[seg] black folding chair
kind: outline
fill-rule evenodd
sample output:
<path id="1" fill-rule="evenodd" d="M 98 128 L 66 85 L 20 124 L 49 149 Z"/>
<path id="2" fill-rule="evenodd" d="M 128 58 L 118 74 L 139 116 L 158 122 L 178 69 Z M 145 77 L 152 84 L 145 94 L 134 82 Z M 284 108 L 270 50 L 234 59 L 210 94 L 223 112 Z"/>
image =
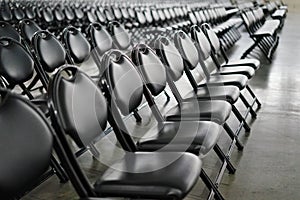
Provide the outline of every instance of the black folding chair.
<path id="1" fill-rule="evenodd" d="M 106 127 L 107 119 L 114 127 L 115 132 L 117 135 L 120 131 L 112 116 L 111 110 L 106 106 L 106 100 L 98 87 L 86 74 L 82 72 L 76 67 L 66 66 L 58 71 L 51 81 L 49 89 L 51 117 L 53 124 L 64 151 L 70 162 L 68 166 L 70 170 L 66 170 L 77 192 L 81 198 L 92 197 L 121 197 L 151 199 L 182 199 L 188 194 L 195 184 L 200 173 L 201 167 L 201 160 L 196 156 L 188 153 L 164 152 L 151 153 L 147 152 L 136 152 L 132 145 L 127 146 L 124 157 L 117 162 L 112 164 L 108 170 L 106 170 L 102 176 L 98 178 L 93 187 L 76 161 L 65 134 L 71 135 L 73 140 L 83 139 L 82 142 L 88 144 L 93 140 L 94 136 L 101 134 Z"/>
<path id="2" fill-rule="evenodd" d="M 52 147 L 53 141 L 51 128 L 44 116 L 34 105 L 20 96 L 12 93 L 6 90 L 0 89 L 0 119 L 0 127 L 1 131 L 0 138 L 0 155 L 1 167 L 0 180 L 0 199 L 18 199 L 38 185 L 41 180 L 45 180 L 49 175 L 50 173 L 54 173 L 54 169 L 49 167 L 53 164 Z"/>

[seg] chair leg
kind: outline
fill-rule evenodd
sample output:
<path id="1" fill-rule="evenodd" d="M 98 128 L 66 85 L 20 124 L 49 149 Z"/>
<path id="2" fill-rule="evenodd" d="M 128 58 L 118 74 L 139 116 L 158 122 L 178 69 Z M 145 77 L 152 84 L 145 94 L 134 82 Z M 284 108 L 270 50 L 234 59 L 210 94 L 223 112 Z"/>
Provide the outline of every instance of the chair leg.
<path id="1" fill-rule="evenodd" d="M 100 153 L 94 145 L 95 144 L 89 144 L 88 147 L 89 150 L 93 156 L 93 158 L 99 158 L 100 157 Z"/>
<path id="2" fill-rule="evenodd" d="M 139 114 L 137 108 L 135 111 L 134 109 L 133 115 L 135 118 L 137 123 L 141 122 L 142 120 L 142 118 Z"/>
<path id="3" fill-rule="evenodd" d="M 224 123 L 223 127 L 229 136 L 232 140 L 235 140 L 235 143 L 239 151 L 242 151 L 244 148 L 243 144 L 241 143 L 237 136 L 232 130 L 227 123 Z"/>
<path id="4" fill-rule="evenodd" d="M 224 200 L 224 198 L 215 185 L 211 180 L 204 170 L 202 169 L 201 168 L 200 177 L 205 184 L 209 189 L 211 191 L 214 193 L 214 196 L 216 200 Z"/>
<path id="5" fill-rule="evenodd" d="M 256 112 L 254 111 L 252 105 L 251 106 L 247 100 L 244 95 L 240 94 L 240 98 L 246 107 L 248 109 L 249 109 L 250 112 L 253 119 L 254 117 L 254 120 L 257 116 Z"/>
<path id="6" fill-rule="evenodd" d="M 223 163 L 227 162 L 226 163 L 226 167 L 230 174 L 234 174 L 236 170 L 236 169 L 230 161 L 228 157 L 229 156 L 226 156 L 217 143 L 214 147 L 214 150 L 219 158 L 220 158 Z"/>
<path id="7" fill-rule="evenodd" d="M 235 105 L 232 105 L 232 110 L 235 115 L 240 122 L 241 123 L 243 123 L 243 126 L 246 132 L 250 132 L 251 130 L 251 129 L 246 121 L 246 120 L 238 110 Z"/>
<path id="8" fill-rule="evenodd" d="M 68 182 L 69 179 L 66 173 L 55 157 L 52 154 L 50 164 L 53 168 L 55 173 L 59 179 L 61 183 L 65 183 Z"/>
<path id="9" fill-rule="evenodd" d="M 261 104 L 257 97 L 256 96 L 253 91 L 248 84 L 246 87 L 251 96 L 256 99 L 257 100 L 255 100 L 258 106 L 258 108 L 261 108 Z"/>

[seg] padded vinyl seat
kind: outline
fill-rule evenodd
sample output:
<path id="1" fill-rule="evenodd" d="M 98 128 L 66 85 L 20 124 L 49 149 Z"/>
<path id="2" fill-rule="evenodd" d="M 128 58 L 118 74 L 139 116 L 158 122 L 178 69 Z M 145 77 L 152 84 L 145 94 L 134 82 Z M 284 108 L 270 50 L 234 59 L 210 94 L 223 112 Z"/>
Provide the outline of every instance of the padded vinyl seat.
<path id="1" fill-rule="evenodd" d="M 196 98 L 199 100 L 225 100 L 231 104 L 237 101 L 239 97 L 240 93 L 238 88 L 234 86 L 221 86 L 223 87 L 217 86 L 210 86 L 206 87 L 198 87 L 196 93 L 192 90 L 191 92 L 187 93 L 184 97 L 183 101 L 188 101 L 192 100 Z"/>
<path id="2" fill-rule="evenodd" d="M 255 71 L 252 67 L 246 66 L 237 66 L 233 67 L 224 67 L 226 68 L 220 67 L 222 68 L 215 73 L 216 74 L 226 75 L 237 74 L 241 74 L 247 76 L 248 78 L 249 79 L 253 77 L 255 73 Z"/>
<path id="3" fill-rule="evenodd" d="M 180 122 L 179 123 L 173 122 L 163 122 L 152 128 L 138 141 L 137 146 L 139 151 L 170 151 L 185 152 L 185 151 L 204 156 L 213 148 L 218 140 L 221 128 L 218 124 L 210 122 L 205 122 Z"/>
<path id="4" fill-rule="evenodd" d="M 187 153 L 163 153 L 165 152 L 155 153 L 137 152 L 135 153 L 127 153 L 122 160 L 112 165 L 94 185 L 95 191 L 98 195 L 105 196 L 112 196 L 119 197 L 117 196 L 137 197 L 142 196 L 143 198 L 164 199 L 181 199 L 185 197 L 192 188 L 198 179 L 198 174 L 200 174 L 201 162 L 197 156 Z"/>
<path id="5" fill-rule="evenodd" d="M 196 120 L 207 121 L 211 121 L 215 122 L 219 124 L 223 124 L 228 118 L 232 109 L 230 104 L 227 102 L 219 100 L 215 100 L 213 101 L 199 101 L 183 102 L 179 105 L 181 106 L 176 106 L 170 109 L 165 115 L 166 120 L 171 121 L 187 121 Z"/>
<path id="6" fill-rule="evenodd" d="M 202 87 L 206 85 L 213 86 L 229 85 L 233 85 L 238 87 L 240 90 L 244 89 L 247 84 L 248 79 L 246 76 L 242 75 L 227 75 L 211 74 L 210 78 L 204 83 L 202 85 L 201 82 L 198 86 Z"/>
<path id="7" fill-rule="evenodd" d="M 224 67 L 231 66 L 229 67 L 236 66 L 250 66 L 254 68 L 255 70 L 259 69 L 260 65 L 260 61 L 256 59 L 242 59 L 238 60 L 230 60 L 226 63 L 221 66 Z"/>

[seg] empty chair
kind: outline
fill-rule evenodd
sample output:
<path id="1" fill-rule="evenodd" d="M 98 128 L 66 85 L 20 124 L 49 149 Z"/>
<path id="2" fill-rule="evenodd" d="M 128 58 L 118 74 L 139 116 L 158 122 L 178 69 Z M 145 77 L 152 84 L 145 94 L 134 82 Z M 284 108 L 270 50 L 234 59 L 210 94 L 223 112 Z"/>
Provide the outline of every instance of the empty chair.
<path id="1" fill-rule="evenodd" d="M 211 46 L 212 47 L 204 47 L 202 48 L 207 48 L 214 61 L 216 65 L 223 67 L 245 66 L 249 66 L 255 69 L 255 70 L 259 69 L 260 65 L 260 61 L 256 59 L 247 59 L 233 60 L 229 60 L 222 46 L 218 37 L 210 27 L 208 24 L 204 24 L 201 26 L 208 39 Z M 191 36 L 194 41 L 199 45 L 202 47 L 208 43 L 204 40 L 207 40 L 203 37 L 203 33 L 200 28 L 196 26 L 192 26 L 191 29 Z M 217 57 L 218 55 L 222 55 L 225 61 L 225 63 L 221 65 L 219 62 Z"/>
<path id="2" fill-rule="evenodd" d="M 0 119 L 0 127 L 1 131 L 0 138 L 0 151 L 1 149 L 0 157 L 1 163 L 0 174 L 0 199 L 18 199 L 33 188 L 32 187 L 38 183 L 42 177 L 49 169 L 52 158 L 52 146 L 53 144 L 52 129 L 48 122 L 40 111 L 28 101 L 21 97 L 6 90 L 0 89 Z"/>
<path id="3" fill-rule="evenodd" d="M 2 58 L 0 61 L 0 75 L 4 77 L 8 84 L 7 88 L 13 89 L 18 85 L 21 89 L 23 94 L 27 95 L 29 99 L 35 99 L 32 93 L 32 89 L 37 85 L 38 81 L 43 81 L 39 75 L 35 73 L 35 63 L 33 59 L 26 49 L 19 43 L 15 40 L 11 38 L 0 38 L 0 54 Z M 29 84 L 24 84 L 30 80 L 32 80 Z M 34 78 L 32 79 L 31 78 L 34 76 Z M 46 84 L 45 87 L 46 89 Z"/>
<path id="4" fill-rule="evenodd" d="M 16 31 L 12 25 L 6 22 L 2 21 L 0 21 L 0 37 L 8 37 L 13 39 L 17 41 L 17 42 L 21 42 L 21 37 L 17 31 Z"/>
<path id="5" fill-rule="evenodd" d="M 64 29 L 62 38 L 68 54 L 69 56 L 69 63 L 75 64 L 79 66 L 91 76 L 98 78 L 99 76 L 99 70 L 102 74 L 103 70 L 104 69 L 100 69 L 101 65 L 100 64 L 100 58 L 97 53 L 97 51 L 92 50 L 92 47 L 87 39 L 79 30 L 74 27 L 70 26 L 68 26 L 68 27 Z"/>
<path id="6" fill-rule="evenodd" d="M 186 151 L 191 152 L 197 155 L 205 156 L 213 147 L 220 158 L 226 165 L 231 173 L 235 172 L 234 168 L 231 164 L 225 157 L 224 153 L 221 151 L 216 143 L 220 132 L 220 126 L 215 123 L 206 121 L 187 121 L 181 122 L 167 121 L 161 117 L 161 115 L 146 86 L 151 86 L 150 83 L 144 82 L 140 76 L 139 73 L 129 58 L 118 51 L 111 51 L 106 54 L 103 60 L 103 64 L 107 66 L 107 70 L 105 76 L 108 86 L 104 86 L 106 93 L 109 93 L 108 101 L 114 115 L 119 115 L 118 109 L 120 109 L 121 113 L 126 116 L 132 112 L 141 104 L 143 93 L 157 121 L 158 125 L 149 130 L 141 139 L 137 141 L 137 149 L 140 151 Z M 203 170 L 201 178 L 202 178 L 209 188 L 217 192 L 217 198 L 223 198 L 212 184 L 207 184 L 210 181 Z M 121 117 L 116 117 L 118 124 L 123 124 Z M 122 128 L 123 132 L 126 129 Z"/>
<path id="7" fill-rule="evenodd" d="M 115 48 L 119 49 L 123 51 L 128 51 L 131 45 L 131 39 L 128 33 L 123 26 L 119 23 L 115 21 L 108 23 L 108 30 L 111 35 L 113 39 L 113 43 L 114 47 Z"/>
<path id="8" fill-rule="evenodd" d="M 226 122 L 230 115 L 231 109 L 231 105 L 227 102 L 219 100 L 213 100 L 215 101 L 207 100 L 199 101 L 194 99 L 191 101 L 181 101 L 180 98 L 176 98 L 178 104 L 168 109 L 164 115 L 158 114 L 162 119 L 166 119 L 168 121 L 212 121 L 224 126 L 225 129 L 233 141 L 235 142 L 239 149 L 243 149 L 243 146 L 233 132 Z M 152 49 L 147 46 L 143 44 L 140 44 L 135 47 L 132 53 L 132 57 L 133 61 L 137 66 L 142 74 L 150 91 L 152 96 L 157 96 L 165 89 L 167 82 L 167 75 L 166 70 L 162 62 Z M 148 103 L 151 105 L 153 103 Z M 174 97 L 178 97 L 177 95 Z"/>
<path id="9" fill-rule="evenodd" d="M 88 34 L 91 41 L 92 48 L 97 52 L 98 56 L 101 56 L 106 52 L 111 49 L 113 45 L 113 41 L 111 37 L 105 28 L 101 24 L 97 23 L 93 23 L 89 25 Z"/>
<path id="10" fill-rule="evenodd" d="M 33 37 L 36 32 L 41 30 L 41 29 L 38 24 L 36 24 L 33 20 L 27 19 L 23 19 L 25 20 L 20 21 L 19 26 L 20 32 L 22 37 L 25 41 L 27 47 L 30 49 L 32 40 Z"/>
<path id="11" fill-rule="evenodd" d="M 49 89 L 52 122 L 65 151 L 67 156 L 70 161 L 68 168 L 73 169 L 67 171 L 74 186 L 80 197 L 84 198 L 89 197 L 121 197 L 151 199 L 183 199 L 191 190 L 197 181 L 201 168 L 201 162 L 198 157 L 188 153 L 164 152 L 151 153 L 147 152 L 138 152 L 134 149 L 127 148 L 124 157 L 117 162 L 112 164 L 104 173 L 101 177 L 97 178 L 96 183 L 92 186 L 79 166 L 66 138 L 66 134 L 72 134 L 77 138 L 85 137 L 84 143 L 90 143 L 95 135 L 101 134 L 105 128 L 107 123 L 107 118 L 111 124 L 116 124 L 111 116 L 111 111 L 107 108 L 106 101 L 102 93 L 95 83 L 84 73 L 75 67 L 66 66 L 58 71 L 51 81 Z M 116 134 L 120 131 L 117 126 L 113 126 Z M 75 172 L 75 178 L 71 173 Z"/>

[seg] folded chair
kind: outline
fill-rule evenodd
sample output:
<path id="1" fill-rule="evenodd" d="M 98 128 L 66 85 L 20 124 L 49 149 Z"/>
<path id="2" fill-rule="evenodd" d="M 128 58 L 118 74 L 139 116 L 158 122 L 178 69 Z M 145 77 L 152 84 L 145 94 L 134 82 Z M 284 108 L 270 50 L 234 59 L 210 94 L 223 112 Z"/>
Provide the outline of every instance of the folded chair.
<path id="1" fill-rule="evenodd" d="M 20 198 L 34 188 L 42 179 L 46 179 L 49 175 L 49 173 L 54 173 L 53 168 L 50 168 L 52 161 L 53 163 L 52 148 L 53 142 L 52 133 L 52 129 L 42 113 L 31 103 L 19 95 L 15 94 L 6 90 L 0 89 L 0 127 L 1 131 L 0 138 L 0 159 L 1 163 L 0 174 L 0 198 L 10 200 Z"/>
<path id="2" fill-rule="evenodd" d="M 226 157 L 217 144 L 216 145 L 220 132 L 220 126 L 213 122 L 195 121 L 175 122 L 164 120 L 161 115 L 147 87 L 139 73 L 129 58 L 117 50 L 106 53 L 102 63 L 108 66 L 105 76 L 105 82 L 108 84 L 103 86 L 106 95 L 111 109 L 112 113 L 124 134 L 128 134 L 128 130 L 126 128 L 119 112 L 126 116 L 138 107 L 142 101 L 143 93 L 148 102 L 148 103 L 157 121 L 158 125 L 150 129 L 142 138 L 137 141 L 137 151 L 155 151 L 162 152 L 169 151 L 182 152 L 187 151 L 203 157 L 213 148 L 224 164 L 224 171 L 227 167 L 231 174 L 235 172 L 235 169 Z M 215 191 L 217 199 L 223 199 L 223 198 L 212 182 L 207 176 L 203 169 L 200 176 L 201 177 L 209 189 Z"/>
<path id="3" fill-rule="evenodd" d="M 82 139 L 82 142 L 89 144 L 93 140 L 94 136 L 102 133 L 106 126 L 108 118 L 110 124 L 116 125 L 111 112 L 106 104 L 106 100 L 97 85 L 84 73 L 75 67 L 65 66 L 59 70 L 50 82 L 49 93 L 50 98 L 49 102 L 51 113 L 51 118 L 58 137 L 63 151 L 70 162 L 64 165 L 70 170 L 66 170 L 77 192 L 81 198 L 96 197 L 120 197 L 150 199 L 183 199 L 191 190 L 197 181 L 201 168 L 201 160 L 196 156 L 189 153 L 163 152 L 150 153 L 148 152 L 139 152 L 132 148 L 132 145 L 125 147 L 126 151 L 123 158 L 111 165 L 96 181 L 92 186 L 79 166 L 67 139 L 65 134 L 71 134 L 75 136 L 71 138 Z M 115 133 L 121 132 L 114 126 Z M 61 157 L 65 157 L 61 153 L 57 153 Z"/>

